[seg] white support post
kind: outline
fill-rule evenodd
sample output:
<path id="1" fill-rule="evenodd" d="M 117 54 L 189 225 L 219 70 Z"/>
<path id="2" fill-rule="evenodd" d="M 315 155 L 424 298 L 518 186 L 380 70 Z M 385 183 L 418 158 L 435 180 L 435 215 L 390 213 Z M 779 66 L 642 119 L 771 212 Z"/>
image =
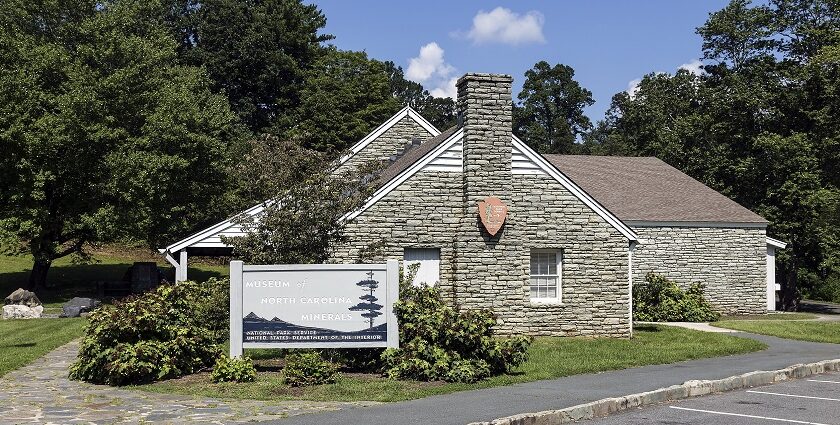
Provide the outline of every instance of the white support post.
<path id="1" fill-rule="evenodd" d="M 176 282 L 186 281 L 188 279 L 187 275 L 188 261 L 188 257 L 186 249 L 180 250 L 180 259 L 178 268 L 176 274 Z"/>
<path id="2" fill-rule="evenodd" d="M 398 326 L 395 314 L 392 307 L 394 302 L 398 301 L 399 297 L 399 261 L 391 259 L 386 261 L 386 276 L 387 286 L 385 316 L 388 324 L 387 329 L 387 335 L 388 347 L 399 348 L 399 339 Z"/>
<path id="3" fill-rule="evenodd" d="M 229 354 L 231 358 L 241 357 L 243 353 L 243 316 L 242 312 L 243 308 L 242 293 L 243 287 L 242 283 L 243 271 L 243 261 L 231 261 L 230 266 L 230 326 L 229 324 L 230 335 Z"/>

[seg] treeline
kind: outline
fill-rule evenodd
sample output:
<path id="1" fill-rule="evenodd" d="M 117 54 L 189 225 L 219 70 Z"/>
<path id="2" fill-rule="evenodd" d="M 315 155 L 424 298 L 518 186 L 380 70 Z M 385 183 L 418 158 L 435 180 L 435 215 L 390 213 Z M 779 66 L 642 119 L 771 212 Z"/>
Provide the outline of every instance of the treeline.
<path id="1" fill-rule="evenodd" d="M 440 128 L 454 123 L 454 101 L 434 98 L 420 85 L 405 79 L 401 67 L 369 58 L 364 52 L 343 51 L 328 44 L 333 37 L 322 32 L 327 19 L 317 7 L 294 0 L 5 0 L 0 5 L 0 241 L 4 252 L 32 254 L 35 259 L 29 287 L 43 287 L 52 260 L 72 254 L 84 257 L 86 247 L 102 241 L 137 241 L 156 248 L 253 202 L 245 194 L 231 169 L 250 145 L 246 142 L 266 132 L 334 156 L 359 139 L 406 104 L 413 107 Z"/>

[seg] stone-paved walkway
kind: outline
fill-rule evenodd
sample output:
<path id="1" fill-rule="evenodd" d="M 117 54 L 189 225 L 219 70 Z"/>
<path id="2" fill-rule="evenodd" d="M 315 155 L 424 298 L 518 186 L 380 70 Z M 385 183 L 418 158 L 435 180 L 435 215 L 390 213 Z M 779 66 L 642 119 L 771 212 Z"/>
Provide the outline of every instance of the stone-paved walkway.
<path id="1" fill-rule="evenodd" d="M 377 404 L 373 402 L 354 403 L 293 401 L 268 402 L 247 400 L 223 400 L 152 393 L 142 391 L 88 384 L 69 380 L 66 375 L 78 351 L 78 341 L 74 341 L 51 352 L 27 366 L 11 372 L 0 378 L 0 424 L 96 424 L 151 423 L 177 424 L 184 423 L 212 423 L 216 424 L 250 422 L 282 418 L 311 413 Z"/>

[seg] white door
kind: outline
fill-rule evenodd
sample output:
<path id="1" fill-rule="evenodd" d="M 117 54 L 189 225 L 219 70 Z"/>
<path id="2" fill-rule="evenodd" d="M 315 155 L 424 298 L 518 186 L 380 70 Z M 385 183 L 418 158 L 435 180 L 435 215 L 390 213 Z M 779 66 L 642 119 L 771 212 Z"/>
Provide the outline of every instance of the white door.
<path id="1" fill-rule="evenodd" d="M 418 263 L 420 264 L 414 279 L 411 285 L 418 286 L 423 283 L 430 285 L 434 285 L 438 283 L 440 279 L 440 249 L 434 248 L 405 248 L 403 265 L 405 274 L 407 271 L 407 266 Z"/>

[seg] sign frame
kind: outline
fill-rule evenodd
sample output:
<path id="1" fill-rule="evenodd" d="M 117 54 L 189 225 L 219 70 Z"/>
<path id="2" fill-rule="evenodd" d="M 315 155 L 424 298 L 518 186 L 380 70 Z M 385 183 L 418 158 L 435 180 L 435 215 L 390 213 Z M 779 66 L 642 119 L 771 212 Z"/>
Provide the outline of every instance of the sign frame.
<path id="1" fill-rule="evenodd" d="M 389 260 L 383 264 L 306 264 L 284 265 L 246 265 L 241 261 L 230 261 L 230 357 L 241 357 L 245 348 L 399 348 L 399 338 L 397 318 L 393 310 L 393 305 L 399 298 L 399 268 L 397 260 Z M 250 272 L 275 272 L 337 271 L 384 271 L 386 275 L 384 311 L 384 319 L 387 324 L 386 341 L 332 342 L 243 342 L 243 296 L 244 274 Z"/>

